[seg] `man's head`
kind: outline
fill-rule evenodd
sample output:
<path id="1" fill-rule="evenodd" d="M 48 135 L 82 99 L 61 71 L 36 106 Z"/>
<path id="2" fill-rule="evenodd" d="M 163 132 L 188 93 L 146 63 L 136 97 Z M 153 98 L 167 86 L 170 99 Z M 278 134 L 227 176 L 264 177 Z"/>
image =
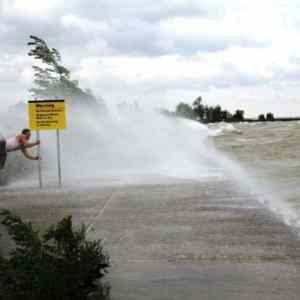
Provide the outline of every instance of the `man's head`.
<path id="1" fill-rule="evenodd" d="M 22 135 L 24 135 L 28 141 L 30 139 L 31 133 L 30 129 L 26 128 L 22 130 Z"/>

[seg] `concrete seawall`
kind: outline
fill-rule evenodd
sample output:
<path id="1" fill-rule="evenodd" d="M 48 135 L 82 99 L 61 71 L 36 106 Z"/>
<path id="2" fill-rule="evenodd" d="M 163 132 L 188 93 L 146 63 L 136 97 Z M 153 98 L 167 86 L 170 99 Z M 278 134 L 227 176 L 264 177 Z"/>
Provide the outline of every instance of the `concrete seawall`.
<path id="1" fill-rule="evenodd" d="M 112 300 L 139 299 L 250 299 L 298 299 L 300 294 L 300 242 L 296 233 L 288 227 L 232 182 L 226 181 L 213 182 L 189 183 L 181 184 L 105 187 L 67 188 L 59 190 L 50 189 L 42 191 L 29 189 L 15 190 L 3 189 L 0 194 L 0 208 L 10 209 L 41 228 L 58 220 L 68 214 L 72 214 L 77 225 L 83 222 L 89 226 L 89 237 L 94 238 L 102 238 L 112 260 L 112 266 L 109 276 L 112 286 Z M 8 244 L 2 240 L 1 247 L 4 251 Z"/>

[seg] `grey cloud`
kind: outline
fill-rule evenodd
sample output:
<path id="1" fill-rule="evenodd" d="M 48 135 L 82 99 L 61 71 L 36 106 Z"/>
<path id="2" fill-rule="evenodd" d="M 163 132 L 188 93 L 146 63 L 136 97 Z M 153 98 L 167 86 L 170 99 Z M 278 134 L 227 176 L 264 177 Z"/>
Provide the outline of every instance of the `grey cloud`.
<path id="1" fill-rule="evenodd" d="M 19 48 L 26 47 L 26 45 L 29 40 L 29 36 L 33 34 L 41 37 L 47 40 L 52 46 L 57 47 L 63 47 L 74 44 L 78 45 L 82 42 L 85 42 L 89 40 L 89 38 L 82 35 L 79 40 L 75 32 L 71 32 L 70 30 L 63 28 L 58 20 L 32 20 L 24 19 L 4 18 L 4 22 L 10 26 L 10 31 L 5 33 L 1 33 L 1 40 L 4 40 L 6 42 L 1 44 L 1 48 Z"/>
<path id="2" fill-rule="evenodd" d="M 30 34 L 37 35 L 45 39 L 51 47 L 57 48 L 62 52 L 64 62 L 66 61 L 72 71 L 77 71 L 80 75 L 80 60 L 89 56 L 112 56 L 116 55 L 133 56 L 158 56 L 168 54 L 176 54 L 182 59 L 192 59 L 196 52 L 218 52 L 233 46 L 250 47 L 266 47 L 270 45 L 269 40 L 258 41 L 248 36 L 221 36 L 194 36 L 188 37 L 161 33 L 160 21 L 171 19 L 175 17 L 212 18 L 216 20 L 224 13 L 222 9 L 226 4 L 219 5 L 221 1 L 211 0 L 172 0 L 165 0 L 157 2 L 148 0 L 133 0 L 129 1 L 119 0 L 73 0 L 62 2 L 55 12 L 44 17 L 32 18 L 25 16 L 4 15 L 0 13 L 0 53 L 9 53 L 13 55 L 24 55 L 24 61 L 28 50 L 27 44 Z M 229 88 L 235 86 L 258 86 L 266 83 L 267 79 L 254 74 L 245 74 L 234 68 L 225 65 L 221 73 L 211 78 L 206 79 L 182 78 L 173 81 L 169 80 L 154 79 L 150 82 L 141 83 L 142 92 L 153 94 L 163 93 L 167 90 L 185 89 L 202 90 L 212 86 L 219 88 Z M 21 90 L 27 90 L 26 83 L 18 75 L 21 67 L 31 67 L 29 62 L 20 63 L 19 66 L 11 67 L 1 64 L 2 71 L 0 75 L 1 89 L 9 92 L 2 93 L 11 96 Z M 100 22 L 107 25 L 108 30 L 87 30 L 72 25 L 64 26 L 61 18 L 71 14 L 86 21 Z M 102 88 L 113 93 L 115 89 L 122 94 L 124 89 L 131 90 L 130 86 L 126 87 L 126 83 L 113 77 L 108 79 L 102 78 L 97 83 L 99 94 Z M 274 75 L 270 80 L 286 80 L 298 81 L 300 77 L 299 71 L 274 70 Z M 255 15 L 252 20 L 255 22 Z"/>
<path id="3" fill-rule="evenodd" d="M 11 51 L 15 48 L 20 49 L 25 46 L 30 34 L 34 34 L 46 39 L 50 45 L 59 49 L 69 48 L 81 54 L 90 49 L 94 49 L 95 41 L 101 39 L 107 44 L 107 50 L 111 51 L 104 54 L 142 55 L 151 56 L 179 53 L 183 55 L 191 55 L 198 51 L 212 52 L 221 51 L 232 45 L 241 45 L 247 47 L 265 46 L 266 44 L 243 38 L 237 39 L 218 37 L 211 38 L 205 37 L 179 39 L 161 35 L 159 24 L 160 20 L 179 16 L 183 17 L 190 16 L 202 18 L 207 17 L 210 13 L 207 6 L 208 1 L 202 2 L 192 0 L 188 1 L 162 1 L 158 4 L 154 1 L 147 0 L 143 1 L 137 0 L 127 2 L 125 6 L 123 1 L 98 1 L 92 0 L 82 1 L 77 0 L 73 1 L 66 1 L 51 18 L 32 18 L 1 15 L 1 23 L 9 27 L 7 32 L 0 32 L 0 39 L 6 41 L 0 47 L 4 51 Z M 84 32 L 81 28 L 63 26 L 61 21 L 63 16 L 73 14 L 83 20 L 92 20 L 106 23 L 110 29 L 109 33 L 101 32 Z M 103 54 L 103 49 L 99 49 L 99 55 Z"/>
<path id="4" fill-rule="evenodd" d="M 262 85 L 267 83 L 270 79 L 264 78 L 256 74 L 251 74 L 243 72 L 237 69 L 237 67 L 232 64 L 224 64 L 222 67 L 222 71 L 221 73 L 217 75 L 212 77 L 209 81 L 209 85 L 218 88 L 228 88 L 237 86 L 242 87 L 257 86 Z"/>
<path id="5" fill-rule="evenodd" d="M 137 19 L 127 19 L 122 23 L 115 26 L 110 36 L 107 37 L 107 41 L 109 45 L 115 52 L 119 54 L 136 55 L 151 55 L 149 56 L 165 54 L 165 52 L 160 46 L 158 42 L 160 38 L 159 33 L 157 26 L 148 23 Z"/>
<path id="6" fill-rule="evenodd" d="M 198 52 L 217 52 L 222 51 L 234 44 L 239 46 L 240 42 L 239 41 L 229 40 L 231 39 L 217 38 L 213 39 L 206 36 L 201 38 L 195 39 L 188 39 L 184 38 L 176 39 L 171 40 L 172 46 L 168 51 L 173 54 L 180 53 L 187 55 L 193 55 Z M 253 46 L 254 44 L 248 43 Z"/>
<path id="7" fill-rule="evenodd" d="M 209 14 L 208 8 L 204 1 L 201 2 L 196 0 L 175 1 L 163 0 L 158 2 L 151 0 L 133 0 L 124 2 L 124 0 L 116 0 L 94 1 L 89 0 L 85 1 L 76 0 L 65 4 L 66 9 L 70 12 L 81 15 L 85 17 L 92 18 L 97 20 L 100 19 L 109 21 L 115 19 L 131 18 L 145 20 L 151 22 L 155 22 L 162 19 L 179 16 L 205 16 Z"/>

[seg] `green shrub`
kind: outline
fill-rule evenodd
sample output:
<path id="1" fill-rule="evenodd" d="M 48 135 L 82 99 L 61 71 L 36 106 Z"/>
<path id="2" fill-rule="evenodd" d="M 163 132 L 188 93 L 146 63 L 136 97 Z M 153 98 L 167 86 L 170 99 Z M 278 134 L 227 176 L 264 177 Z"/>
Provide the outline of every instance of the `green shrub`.
<path id="1" fill-rule="evenodd" d="M 109 292 L 109 286 L 102 281 L 106 273 L 109 266 L 109 257 L 103 250 L 101 240 L 93 241 L 86 240 L 86 231 L 84 225 L 78 230 L 73 229 L 71 216 L 66 217 L 55 225 L 46 230 L 45 234 L 40 235 L 39 231 L 34 230 L 30 222 L 25 222 L 19 217 L 14 215 L 5 209 L 0 214 L 3 218 L 2 223 L 7 229 L 9 234 L 15 243 L 15 247 L 10 253 L 9 257 L 0 257 L 0 299 L 7 300 L 15 299 L 34 300 L 80 300 L 89 299 L 94 295 L 98 295 L 96 299 L 107 299 Z"/>

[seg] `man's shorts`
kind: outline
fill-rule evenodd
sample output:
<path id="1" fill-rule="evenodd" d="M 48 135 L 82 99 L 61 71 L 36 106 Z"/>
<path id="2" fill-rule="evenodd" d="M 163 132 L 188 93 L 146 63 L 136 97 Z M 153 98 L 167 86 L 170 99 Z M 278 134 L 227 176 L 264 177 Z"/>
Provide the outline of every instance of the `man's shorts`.
<path id="1" fill-rule="evenodd" d="M 4 139 L 0 139 L 0 168 L 1 170 L 4 166 L 6 161 L 7 154 L 6 147 L 6 140 Z"/>

